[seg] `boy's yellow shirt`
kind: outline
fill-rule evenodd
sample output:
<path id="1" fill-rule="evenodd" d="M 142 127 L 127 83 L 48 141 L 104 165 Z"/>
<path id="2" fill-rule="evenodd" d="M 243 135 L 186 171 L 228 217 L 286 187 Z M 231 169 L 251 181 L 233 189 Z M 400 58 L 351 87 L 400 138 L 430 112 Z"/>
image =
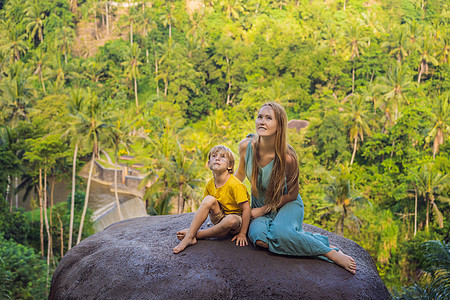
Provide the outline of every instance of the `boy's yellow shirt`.
<path id="1" fill-rule="evenodd" d="M 232 174 L 225 184 L 221 188 L 216 188 L 214 181 L 214 178 L 210 179 L 207 184 L 204 193 L 204 197 L 210 195 L 217 199 L 222 209 L 225 214 L 242 214 L 242 209 L 238 204 L 244 202 L 249 201 L 250 198 L 245 185 L 238 179 Z"/>

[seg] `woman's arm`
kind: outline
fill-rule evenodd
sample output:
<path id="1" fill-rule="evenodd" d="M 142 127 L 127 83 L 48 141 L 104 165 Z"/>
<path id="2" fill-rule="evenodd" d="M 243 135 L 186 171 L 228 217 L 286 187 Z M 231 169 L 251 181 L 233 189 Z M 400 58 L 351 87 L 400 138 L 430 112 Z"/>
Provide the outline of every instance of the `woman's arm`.
<path id="1" fill-rule="evenodd" d="M 241 141 L 239 145 L 239 164 L 237 169 L 234 175 L 236 177 L 243 182 L 246 177 L 245 168 L 245 159 L 247 147 L 251 139 L 252 138 L 246 138 Z"/>
<path id="2" fill-rule="evenodd" d="M 283 195 L 279 204 L 277 207 L 278 209 L 282 207 L 286 204 L 290 202 L 295 200 L 298 196 L 299 190 L 298 178 L 295 178 L 295 180 L 293 183 L 293 187 L 288 186 L 287 188 L 288 190 L 288 194 Z M 286 182 L 289 183 L 298 172 L 296 172 L 295 168 L 299 168 L 295 162 L 294 158 L 293 158 L 289 155 L 287 155 L 286 160 Z M 291 187 L 293 189 L 290 191 Z"/>
<path id="3" fill-rule="evenodd" d="M 281 200 L 277 208 L 278 209 L 282 207 L 286 204 L 296 199 L 298 195 L 299 188 L 298 181 L 298 177 L 293 183 L 294 185 L 292 189 L 289 194 L 282 195 Z M 295 169 L 297 166 L 294 159 L 291 156 L 287 155 L 286 160 L 286 182 L 290 182 L 296 174 Z M 258 217 L 262 216 L 269 212 L 269 207 L 266 205 L 258 208 L 253 208 L 251 212 L 251 218 L 254 219 Z M 288 185 L 288 193 L 290 188 Z"/>

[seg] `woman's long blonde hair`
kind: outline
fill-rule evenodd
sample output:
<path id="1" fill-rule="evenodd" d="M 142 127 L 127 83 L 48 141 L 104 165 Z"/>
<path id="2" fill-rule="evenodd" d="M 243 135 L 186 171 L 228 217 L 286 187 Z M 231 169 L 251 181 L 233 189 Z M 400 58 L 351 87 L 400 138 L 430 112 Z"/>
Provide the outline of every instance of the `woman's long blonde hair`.
<path id="1" fill-rule="evenodd" d="M 269 184 L 265 193 L 265 204 L 268 205 L 271 211 L 275 211 L 281 200 L 285 184 L 287 185 L 288 194 L 292 191 L 298 183 L 299 173 L 297 156 L 294 150 L 287 142 L 287 114 L 282 106 L 273 102 L 262 104 L 262 107 L 267 106 L 271 107 L 274 112 L 277 128 L 275 140 L 275 156 L 270 179 Z M 251 178 L 251 182 L 252 194 L 258 198 L 258 177 L 261 167 L 259 161 L 259 153 L 260 137 L 256 134 L 252 140 L 252 146 L 254 151 L 253 160 L 253 168 Z M 286 181 L 286 159 L 287 155 L 291 156 L 295 163 L 294 170 L 294 176 L 291 177 L 289 181 Z"/>

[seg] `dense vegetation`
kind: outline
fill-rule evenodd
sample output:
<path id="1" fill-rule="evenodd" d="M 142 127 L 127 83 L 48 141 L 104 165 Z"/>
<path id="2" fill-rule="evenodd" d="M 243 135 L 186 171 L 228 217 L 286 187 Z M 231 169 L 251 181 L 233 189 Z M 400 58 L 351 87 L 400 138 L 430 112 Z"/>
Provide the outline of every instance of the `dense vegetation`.
<path id="1" fill-rule="evenodd" d="M 310 126 L 298 132 L 291 128 L 289 138 L 298 155 L 300 163 L 300 190 L 306 206 L 305 221 L 355 240 L 371 254 L 386 285 L 395 290 L 399 299 L 423 295 L 448 297 L 449 216 L 450 124 L 450 57 L 449 2 L 444 0 L 361 1 L 355 0 L 306 1 L 228 0 L 164 1 L 160 0 L 124 1 L 125 6 L 90 0 L 0 0 L 0 203 L 0 262 L 0 296 L 15 298 L 44 298 L 54 267 L 67 250 L 92 232 L 87 208 L 91 171 L 87 183 L 71 175 L 85 164 L 88 170 L 103 150 L 116 160 L 119 155 L 130 154 L 142 165 L 149 187 L 145 197 L 149 213 L 160 214 L 196 210 L 205 180 L 210 174 L 205 165 L 206 154 L 214 144 L 225 144 L 237 153 L 238 142 L 252 131 L 256 109 L 265 101 L 277 101 L 287 109 L 289 118 L 307 120 Z M 22 212 L 18 207 L 18 189 L 36 190 L 39 211 Z M 62 178 L 73 183 L 73 193 L 67 202 L 53 205 L 53 184 Z"/>

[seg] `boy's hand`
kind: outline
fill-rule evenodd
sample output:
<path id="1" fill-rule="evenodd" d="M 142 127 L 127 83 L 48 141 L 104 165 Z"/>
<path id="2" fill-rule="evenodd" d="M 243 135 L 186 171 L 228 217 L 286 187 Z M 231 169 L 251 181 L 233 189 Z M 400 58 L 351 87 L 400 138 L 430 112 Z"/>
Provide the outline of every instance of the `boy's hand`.
<path id="1" fill-rule="evenodd" d="M 231 241 L 235 241 L 236 239 L 236 246 L 244 246 L 248 245 L 247 239 L 245 234 L 241 233 L 239 233 L 233 237 Z"/>

